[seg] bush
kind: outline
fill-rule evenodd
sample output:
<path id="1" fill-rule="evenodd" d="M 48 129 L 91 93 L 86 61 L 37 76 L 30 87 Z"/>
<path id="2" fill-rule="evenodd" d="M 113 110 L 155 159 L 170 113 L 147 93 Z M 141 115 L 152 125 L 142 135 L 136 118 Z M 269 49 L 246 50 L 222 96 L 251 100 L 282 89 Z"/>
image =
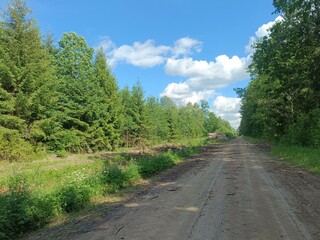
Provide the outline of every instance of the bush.
<path id="1" fill-rule="evenodd" d="M 54 195 L 46 194 L 31 194 L 26 179 L 23 175 L 16 175 L 8 180 L 8 191 L 0 197 L 0 239 L 12 239 L 13 237 L 18 236 L 27 231 L 38 228 L 49 222 L 54 216 L 58 215 L 60 210 L 58 202 Z"/>
<path id="2" fill-rule="evenodd" d="M 90 201 L 91 196 L 91 192 L 89 187 L 85 185 L 81 185 L 74 183 L 76 184 L 70 184 L 65 186 L 58 190 L 58 193 L 60 205 L 62 209 L 63 210 L 68 213 L 80 210 L 81 209 Z"/>
<path id="3" fill-rule="evenodd" d="M 317 109 L 312 112 L 311 111 L 310 118 L 311 127 L 310 131 L 310 135 L 311 141 L 310 139 L 311 145 L 311 146 L 316 148 L 320 148 L 320 109 Z"/>
<path id="4" fill-rule="evenodd" d="M 172 166 L 176 163 L 176 157 L 170 152 L 157 156 L 147 155 L 142 158 L 138 160 L 138 162 L 140 169 L 140 174 L 144 177 L 146 178 L 154 175 L 159 172 L 168 168 Z"/>
<path id="5" fill-rule="evenodd" d="M 7 160 L 12 161 L 25 158 L 33 153 L 33 149 L 31 145 L 23 139 L 21 135 L 17 130 L 13 130 L 5 128 L 0 126 L 0 160 Z"/>
<path id="6" fill-rule="evenodd" d="M 23 176 L 17 175 L 9 179 L 8 185 L 9 189 L 5 194 L 1 196 L 0 201 L 1 205 L 0 206 L 1 223 L 0 228 L 1 236 L 5 238 L 9 239 L 15 234 L 19 234 L 29 228 L 30 219 L 31 220 L 27 210 L 29 203 L 30 198 L 30 194 L 27 187 L 26 180 Z"/>
<path id="7" fill-rule="evenodd" d="M 116 165 L 106 166 L 106 168 L 104 172 L 104 181 L 107 185 L 107 192 L 111 193 L 113 192 L 117 192 L 119 189 L 133 185 L 133 184 L 141 178 L 141 176 L 139 172 L 139 166 L 133 162 L 129 162 L 126 166 L 122 166 Z"/>
<path id="8" fill-rule="evenodd" d="M 140 179 L 141 179 L 141 176 L 139 170 L 139 166 L 135 163 L 131 161 L 130 161 L 128 165 L 125 167 L 124 172 L 125 186 L 130 186 L 132 185 Z"/>

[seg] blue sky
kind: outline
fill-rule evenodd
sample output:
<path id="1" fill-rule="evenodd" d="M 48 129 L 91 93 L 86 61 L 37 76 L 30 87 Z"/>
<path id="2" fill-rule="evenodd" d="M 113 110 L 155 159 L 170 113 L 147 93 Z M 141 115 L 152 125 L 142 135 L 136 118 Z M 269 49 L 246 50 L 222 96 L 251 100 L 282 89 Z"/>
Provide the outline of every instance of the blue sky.
<path id="1" fill-rule="evenodd" d="M 86 39 L 89 45 L 93 47 L 103 46 L 121 88 L 125 86 L 131 87 L 138 80 L 142 83 L 146 96 L 169 96 L 179 104 L 184 104 L 189 101 L 196 102 L 202 99 L 208 100 L 212 111 L 230 121 L 234 127 L 238 127 L 240 116 L 238 112 L 240 102 L 233 90 L 236 87 L 245 87 L 249 81 L 249 77 L 245 70 L 250 62 L 250 55 L 253 51 L 248 46 L 259 37 L 267 34 L 266 29 L 271 26 L 276 17 L 272 15 L 273 9 L 272 0 L 160 0 L 29 0 L 28 4 L 33 12 L 32 16 L 36 18 L 42 33 L 51 32 L 58 42 L 64 32 L 75 32 Z M 0 0 L 0 5 L 3 9 L 6 1 Z"/>

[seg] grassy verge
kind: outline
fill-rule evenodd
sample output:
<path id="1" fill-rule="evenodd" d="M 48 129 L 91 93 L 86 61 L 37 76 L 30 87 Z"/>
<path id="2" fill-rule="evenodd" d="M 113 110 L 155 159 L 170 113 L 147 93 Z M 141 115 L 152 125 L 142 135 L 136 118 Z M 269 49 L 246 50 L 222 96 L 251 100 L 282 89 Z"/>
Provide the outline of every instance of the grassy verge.
<path id="1" fill-rule="evenodd" d="M 104 158 L 97 156 L 88 156 L 74 155 L 64 159 L 54 158 L 39 161 L 20 163 L 12 163 L 0 166 L 0 239 L 11 239 L 22 235 L 23 233 L 40 227 L 63 215 L 76 212 L 89 205 L 96 198 L 107 197 L 129 187 L 134 186 L 144 179 L 148 179 L 161 171 L 171 167 L 177 164 L 185 158 L 196 153 L 199 147 L 203 145 L 204 141 L 194 141 L 190 146 L 164 148 L 158 153 L 136 154 L 121 153 L 108 158 Z"/>
<path id="2" fill-rule="evenodd" d="M 280 145 L 276 145 L 272 148 L 271 153 L 274 155 L 280 157 L 280 158 L 285 160 L 296 166 L 301 167 L 308 170 L 309 171 L 314 173 L 320 175 L 320 149 L 309 148 L 305 147 L 293 146 Z"/>
<path id="3" fill-rule="evenodd" d="M 246 140 L 255 144 L 268 145 L 272 146 L 271 149 L 271 154 L 294 165 L 305 169 L 316 174 L 320 175 L 320 149 L 304 147 L 299 146 L 282 144 L 278 143 L 269 143 L 265 140 L 253 138 L 246 137 Z"/>

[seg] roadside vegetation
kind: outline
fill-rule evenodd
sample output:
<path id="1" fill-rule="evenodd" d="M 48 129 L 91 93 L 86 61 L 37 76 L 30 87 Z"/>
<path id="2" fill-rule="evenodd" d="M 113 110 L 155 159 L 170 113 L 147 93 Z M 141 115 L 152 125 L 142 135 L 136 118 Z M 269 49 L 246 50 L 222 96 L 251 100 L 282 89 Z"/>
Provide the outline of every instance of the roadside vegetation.
<path id="1" fill-rule="evenodd" d="M 293 165 L 304 169 L 316 174 L 320 175 L 320 149 L 318 148 L 305 147 L 276 141 L 271 141 L 268 139 L 248 137 L 245 137 L 248 141 L 257 145 L 262 151 L 266 151 L 272 155 L 277 157 L 282 160 L 288 162 Z"/>
<path id="2" fill-rule="evenodd" d="M 272 153 L 296 165 L 307 169 L 319 175 L 320 161 L 320 59 L 320 38 L 319 29 L 320 9 L 319 0 L 283 1 L 274 0 L 275 13 L 281 15 L 281 19 L 272 26 L 269 35 L 258 40 L 253 46 L 254 51 L 249 71 L 253 79 L 245 89 L 234 89 L 242 99 L 241 110 L 242 118 L 239 130 L 240 135 L 262 139 L 273 142 Z"/>
<path id="3" fill-rule="evenodd" d="M 290 145 L 316 148 L 320 149 L 320 38 L 319 29 L 320 9 L 319 0 L 282 1 L 274 0 L 275 13 L 281 15 L 281 20 L 277 21 L 270 29 L 270 34 L 258 40 L 254 45 L 254 51 L 249 69 L 252 79 L 247 88 L 235 90 L 242 99 L 241 112 L 242 118 L 239 130 L 241 135 L 267 139 Z"/>
<path id="4" fill-rule="evenodd" d="M 272 148 L 271 153 L 276 156 L 281 158 L 282 159 L 287 161 L 294 165 L 305 169 L 316 174 L 320 175 L 320 149 L 311 148 L 305 147 L 301 147 L 293 145 L 277 145 L 273 147 Z"/>
<path id="5" fill-rule="evenodd" d="M 198 152 L 199 147 L 205 145 L 205 139 L 203 138 L 187 145 L 161 145 L 146 153 L 132 152 L 98 154 L 82 155 L 74 155 L 63 158 L 56 159 L 52 156 L 46 160 L 13 164 L 5 166 L 1 166 L 0 178 L 2 194 L 0 196 L 0 239 L 11 239 L 22 235 L 26 232 L 36 229 L 60 217 L 70 213 L 76 212 L 95 203 L 96 199 L 102 200 L 118 194 L 124 189 L 129 187 L 136 186 L 156 175 L 156 174 L 177 164 L 185 158 Z"/>

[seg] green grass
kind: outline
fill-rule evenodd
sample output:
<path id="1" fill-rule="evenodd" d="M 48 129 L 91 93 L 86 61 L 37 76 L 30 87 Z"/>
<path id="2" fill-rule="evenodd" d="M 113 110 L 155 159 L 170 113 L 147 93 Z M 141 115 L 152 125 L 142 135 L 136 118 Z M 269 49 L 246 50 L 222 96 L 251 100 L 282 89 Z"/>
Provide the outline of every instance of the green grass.
<path id="1" fill-rule="evenodd" d="M 294 146 L 280 145 L 275 145 L 272 149 L 271 153 L 276 156 L 280 157 L 280 158 L 285 160 L 296 166 L 301 167 L 308 170 L 309 171 L 314 173 L 320 175 L 320 149 L 309 148 L 305 147 Z"/>
<path id="2" fill-rule="evenodd" d="M 271 145 L 271 155 L 278 157 L 283 160 L 286 161 L 295 166 L 303 168 L 313 173 L 320 175 L 320 148 L 312 148 L 286 144 L 282 144 L 275 142 L 270 143 L 270 142 L 264 139 L 261 139 L 249 137 L 245 137 L 246 140 L 252 143 L 258 144 L 262 144 L 266 143 Z"/>
<path id="3" fill-rule="evenodd" d="M 74 178 L 83 172 L 84 174 L 89 175 L 95 173 L 103 168 L 103 160 L 99 159 L 94 160 L 90 160 L 86 158 L 83 158 L 76 161 L 73 161 L 67 158 L 63 159 L 57 158 L 58 159 L 47 161 L 38 161 L 22 163 L 12 163 L 6 166 L 2 166 L 0 169 L 0 186 L 6 186 L 9 179 L 13 176 L 19 174 L 23 174 L 32 189 L 36 190 L 38 189 L 47 190 L 55 188 L 69 180 L 73 177 Z"/>
<path id="4" fill-rule="evenodd" d="M 43 160 L 22 162 L 1 162 L 0 169 L 0 239 L 11 239 L 21 235 L 25 232 L 38 228 L 48 223 L 57 217 L 70 213 L 79 211 L 89 205 L 92 199 L 109 195 L 118 192 L 123 189 L 136 185 L 143 179 L 148 179 L 156 174 L 177 164 L 187 157 L 198 152 L 199 147 L 205 144 L 205 140 L 202 139 L 184 142 L 187 146 L 168 149 L 159 153 L 133 154 L 118 153 L 114 158 L 104 159 L 98 156 L 82 155 L 73 155 L 66 157 L 58 158 L 53 156 Z"/>

